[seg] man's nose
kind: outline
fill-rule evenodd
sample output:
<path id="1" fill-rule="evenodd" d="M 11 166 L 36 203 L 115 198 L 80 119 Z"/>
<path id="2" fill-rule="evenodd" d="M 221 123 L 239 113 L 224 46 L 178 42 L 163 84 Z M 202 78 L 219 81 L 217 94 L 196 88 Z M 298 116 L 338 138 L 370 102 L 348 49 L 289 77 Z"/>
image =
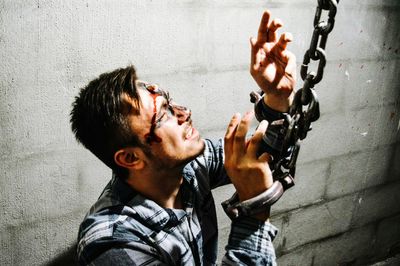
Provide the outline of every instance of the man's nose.
<path id="1" fill-rule="evenodd" d="M 189 108 L 179 105 L 173 104 L 172 106 L 174 110 L 174 114 L 176 118 L 177 116 L 178 124 L 180 125 L 188 121 L 190 121 L 191 115 L 191 111 Z"/>

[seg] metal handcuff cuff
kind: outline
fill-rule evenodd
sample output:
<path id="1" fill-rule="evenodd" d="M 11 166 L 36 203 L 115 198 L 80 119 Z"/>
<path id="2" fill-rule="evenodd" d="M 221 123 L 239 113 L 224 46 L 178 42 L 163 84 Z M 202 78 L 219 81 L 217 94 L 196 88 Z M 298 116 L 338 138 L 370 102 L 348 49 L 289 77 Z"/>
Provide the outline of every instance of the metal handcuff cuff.
<path id="1" fill-rule="evenodd" d="M 288 121 L 288 115 L 274 110 L 267 106 L 264 102 L 262 95 L 253 91 L 251 95 L 251 100 L 254 104 L 255 116 L 259 122 L 266 120 L 269 122 L 268 130 L 264 133 L 258 153 L 260 155 L 265 152 L 271 155 L 272 159 L 269 163 L 273 175 L 274 183 L 270 188 L 253 198 L 240 202 L 236 191 L 231 198 L 221 203 L 222 206 L 227 215 L 233 220 L 243 216 L 250 216 L 259 213 L 265 212 L 269 206 L 273 205 L 281 197 L 285 190 L 293 186 L 294 182 L 293 178 L 294 174 L 289 171 L 285 171 L 282 164 L 297 158 L 298 151 L 294 145 L 288 145 L 285 142 L 286 133 L 290 125 Z"/>

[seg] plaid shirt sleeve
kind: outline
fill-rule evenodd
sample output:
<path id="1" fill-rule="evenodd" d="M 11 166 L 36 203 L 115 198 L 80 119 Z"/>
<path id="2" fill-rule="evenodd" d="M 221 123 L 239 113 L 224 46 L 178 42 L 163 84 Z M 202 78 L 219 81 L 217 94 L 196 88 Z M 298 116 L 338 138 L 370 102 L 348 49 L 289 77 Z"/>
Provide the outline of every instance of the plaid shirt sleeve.
<path id="1" fill-rule="evenodd" d="M 222 260 L 222 265 L 276 265 L 276 258 L 274 248 L 272 242 L 276 236 L 278 231 L 277 228 L 268 222 L 263 222 L 251 217 L 243 217 L 232 222 L 231 229 L 227 246 L 225 247 L 226 253 Z"/>
<path id="2" fill-rule="evenodd" d="M 102 266 L 129 265 L 133 266 L 138 265 L 144 265 L 148 266 L 153 265 L 168 265 L 155 256 L 149 254 L 140 250 L 131 249 L 125 248 L 112 248 L 103 253 L 90 263 L 90 265 L 95 266 Z"/>

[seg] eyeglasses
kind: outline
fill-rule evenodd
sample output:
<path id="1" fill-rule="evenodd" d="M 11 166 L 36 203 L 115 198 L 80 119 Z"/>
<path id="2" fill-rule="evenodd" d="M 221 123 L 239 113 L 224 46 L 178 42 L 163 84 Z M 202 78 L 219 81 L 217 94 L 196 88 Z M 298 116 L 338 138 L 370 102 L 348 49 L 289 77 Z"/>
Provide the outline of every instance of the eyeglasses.
<path id="1" fill-rule="evenodd" d="M 144 136 L 147 144 L 151 144 L 153 141 L 159 143 L 162 141 L 155 133 L 155 129 L 161 126 L 163 122 L 167 121 L 170 118 L 175 116 L 178 120 L 178 124 L 180 125 L 183 123 L 188 121 L 191 122 L 191 111 L 187 108 L 183 106 L 173 103 L 168 91 L 164 90 L 155 84 L 150 84 L 143 82 L 138 82 L 137 84 L 148 91 L 153 99 L 154 106 L 153 109 L 153 115 L 151 120 L 151 124 L 150 131 Z M 158 116 L 157 109 L 156 100 L 160 95 L 165 99 L 162 105 L 161 110 L 165 110 Z"/>

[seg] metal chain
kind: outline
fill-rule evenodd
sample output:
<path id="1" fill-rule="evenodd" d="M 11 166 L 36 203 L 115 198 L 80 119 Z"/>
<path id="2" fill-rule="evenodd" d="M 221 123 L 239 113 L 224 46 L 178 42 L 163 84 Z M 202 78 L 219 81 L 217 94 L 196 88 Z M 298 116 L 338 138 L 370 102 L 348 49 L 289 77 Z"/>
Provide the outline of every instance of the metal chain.
<path id="1" fill-rule="evenodd" d="M 296 92 L 293 102 L 290 108 L 285 122 L 287 127 L 287 131 L 284 139 L 283 152 L 293 146 L 293 150 L 289 158 L 285 158 L 278 164 L 279 170 L 281 166 L 287 169 L 294 176 L 296 162 L 300 147 L 300 140 L 306 139 L 307 134 L 312 128 L 311 123 L 319 119 L 320 115 L 319 104 L 317 95 L 313 87 L 322 80 L 326 61 L 326 56 L 325 49 L 329 33 L 333 30 L 337 8 L 338 0 L 318 0 L 318 5 L 316 9 L 314 20 L 314 30 L 309 48 L 305 53 L 300 71 L 301 77 L 304 82 L 303 87 Z M 311 60 L 319 62 L 316 73 L 308 70 L 308 66 Z M 323 10 L 328 10 L 328 21 L 321 21 L 321 15 Z"/>
<path id="2" fill-rule="evenodd" d="M 319 119 L 320 115 L 319 104 L 317 95 L 313 87 L 322 80 L 326 61 L 325 49 L 328 36 L 334 27 L 335 17 L 339 0 L 318 0 L 318 5 L 316 9 L 314 20 L 314 30 L 309 49 L 306 51 L 301 68 L 301 77 L 304 82 L 303 87 L 296 92 L 288 113 L 283 113 L 282 118 L 271 122 L 270 126 L 274 125 L 279 127 L 272 128 L 264 134 L 262 142 L 259 149 L 259 153 L 269 152 L 273 159 L 269 162 L 275 184 L 279 183 L 281 185 L 279 190 L 274 191 L 274 202 L 282 196 L 283 192 L 294 185 L 294 180 L 296 163 L 300 148 L 301 140 L 305 139 L 307 134 L 311 129 L 311 123 Z M 264 107 L 259 108 L 263 92 L 252 92 L 249 100 L 255 104 L 255 110 L 257 119 L 261 122 L 261 120 L 267 118 Z M 316 73 L 308 70 L 308 66 L 311 60 L 318 61 L 318 65 Z M 328 10 L 328 18 L 327 22 L 321 21 L 321 15 L 323 10 Z M 269 201 L 263 198 L 263 203 L 257 202 L 265 208 L 265 202 Z M 224 210 L 229 206 L 229 199 L 225 205 Z"/>

